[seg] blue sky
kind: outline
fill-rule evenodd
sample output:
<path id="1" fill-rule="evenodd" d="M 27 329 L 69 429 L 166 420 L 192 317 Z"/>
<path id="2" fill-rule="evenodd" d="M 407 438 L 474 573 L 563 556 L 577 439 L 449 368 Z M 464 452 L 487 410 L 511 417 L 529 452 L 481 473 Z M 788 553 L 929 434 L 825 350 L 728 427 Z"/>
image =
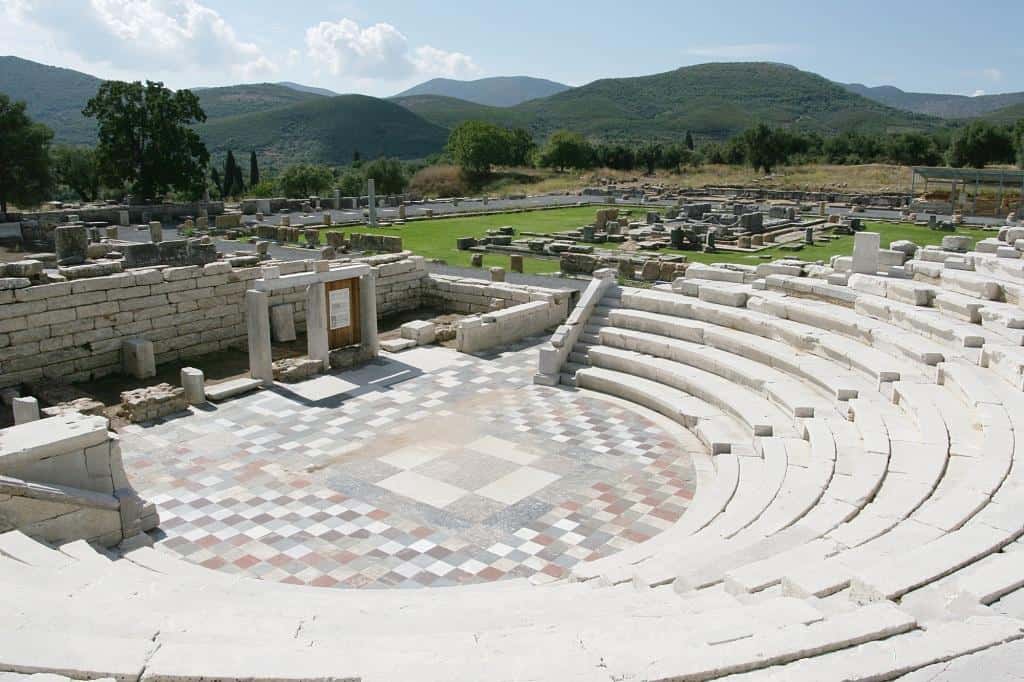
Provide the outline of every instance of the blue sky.
<path id="1" fill-rule="evenodd" d="M 906 90 L 970 94 L 1024 91 L 1024 0 L 907 3 L 867 0 L 856 2 L 774 0 L 770 1 L 697 2 L 650 0 L 634 4 L 608 1 L 416 2 L 394 0 L 313 2 L 270 0 L 0 0 L 0 51 L 109 78 L 157 78 L 174 87 L 291 80 L 336 90 L 386 96 L 434 76 L 469 78 L 503 75 L 533 75 L 578 85 L 603 77 L 642 75 L 702 62 L 763 60 L 789 63 L 837 81 L 895 85 Z"/>

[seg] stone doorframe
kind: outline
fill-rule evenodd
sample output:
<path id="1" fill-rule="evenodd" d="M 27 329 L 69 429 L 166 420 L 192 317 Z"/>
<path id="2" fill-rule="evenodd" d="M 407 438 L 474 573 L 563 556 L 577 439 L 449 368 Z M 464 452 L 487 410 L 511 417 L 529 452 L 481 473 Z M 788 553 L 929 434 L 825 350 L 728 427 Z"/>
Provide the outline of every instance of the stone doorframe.
<path id="1" fill-rule="evenodd" d="M 324 371 L 330 369 L 330 351 L 328 337 L 328 316 L 325 283 L 338 280 L 358 278 L 361 334 L 360 350 L 365 357 L 372 358 L 378 355 L 375 279 L 374 270 L 365 263 L 349 264 L 331 270 L 329 261 L 313 261 L 314 270 L 281 276 L 278 266 L 266 266 L 262 267 L 263 277 L 253 281 L 253 288 L 246 292 L 246 313 L 250 375 L 268 385 L 273 383 L 269 305 L 269 292 L 306 286 L 306 330 L 309 358 L 322 361 Z"/>

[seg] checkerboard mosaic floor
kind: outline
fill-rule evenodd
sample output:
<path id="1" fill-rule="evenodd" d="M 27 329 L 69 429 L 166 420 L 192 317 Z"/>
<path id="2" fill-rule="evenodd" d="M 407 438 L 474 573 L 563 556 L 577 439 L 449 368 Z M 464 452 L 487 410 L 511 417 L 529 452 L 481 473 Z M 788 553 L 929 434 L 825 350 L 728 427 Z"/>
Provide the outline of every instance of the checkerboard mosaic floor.
<path id="1" fill-rule="evenodd" d="M 157 504 L 161 518 L 158 545 L 204 567 L 271 580 L 328 587 L 413 587 L 453 585 L 543 574 L 561 578 L 575 563 L 605 556 L 652 537 L 679 519 L 696 490 L 691 454 L 703 448 L 695 438 L 681 440 L 632 410 L 581 392 L 532 385 L 536 348 L 527 347 L 487 360 L 440 348 L 413 349 L 352 372 L 326 376 L 288 388 L 261 391 L 182 418 L 124 429 L 122 447 L 127 468 L 139 493 Z"/>

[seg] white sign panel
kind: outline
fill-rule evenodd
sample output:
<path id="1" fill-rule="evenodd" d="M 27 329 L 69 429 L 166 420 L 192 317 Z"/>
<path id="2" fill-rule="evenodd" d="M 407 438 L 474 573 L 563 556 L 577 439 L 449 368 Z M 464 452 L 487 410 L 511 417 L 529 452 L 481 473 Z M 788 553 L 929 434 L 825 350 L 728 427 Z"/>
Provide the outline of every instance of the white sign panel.
<path id="1" fill-rule="evenodd" d="M 348 328 L 351 324 L 351 289 L 345 288 L 331 291 L 329 295 L 330 328 L 335 329 Z"/>

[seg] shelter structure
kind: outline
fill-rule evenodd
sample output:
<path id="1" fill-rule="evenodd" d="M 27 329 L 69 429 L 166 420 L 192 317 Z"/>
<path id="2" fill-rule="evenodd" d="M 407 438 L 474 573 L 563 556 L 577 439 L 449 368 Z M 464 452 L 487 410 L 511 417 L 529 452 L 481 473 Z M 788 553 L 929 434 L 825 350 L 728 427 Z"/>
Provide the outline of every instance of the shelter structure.
<path id="1" fill-rule="evenodd" d="M 949 206 L 951 212 L 964 212 L 976 215 L 985 214 L 1004 218 L 1009 211 L 1015 210 L 1020 214 L 1024 213 L 1024 170 L 935 167 L 912 167 L 911 194 L 916 196 L 920 181 L 924 183 L 925 195 L 936 185 L 949 187 Z M 978 201 L 984 195 L 990 195 L 991 199 Z"/>

